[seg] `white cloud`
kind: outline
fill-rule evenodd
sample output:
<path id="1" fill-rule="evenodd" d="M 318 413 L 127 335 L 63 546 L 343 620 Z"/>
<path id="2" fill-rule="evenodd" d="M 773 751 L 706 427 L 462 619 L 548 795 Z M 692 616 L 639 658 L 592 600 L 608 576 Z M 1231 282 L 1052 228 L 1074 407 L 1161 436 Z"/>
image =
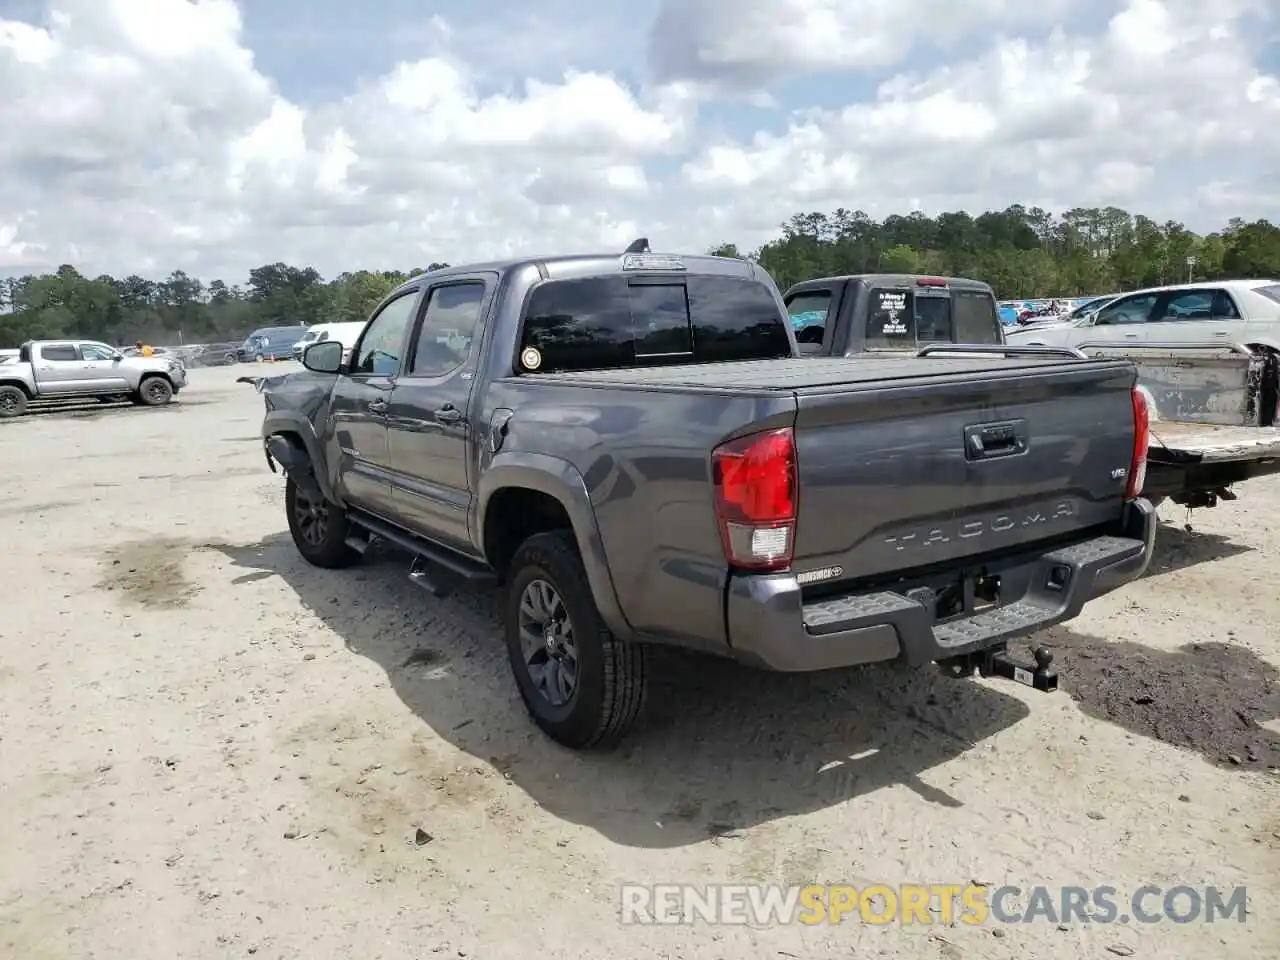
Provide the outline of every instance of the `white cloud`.
<path id="1" fill-rule="evenodd" d="M 754 246 L 794 212 L 840 205 L 878 213 L 1030 203 L 1061 206 L 1113 203 L 1205 224 L 1230 216 L 1280 216 L 1280 194 L 1271 172 L 1280 168 L 1280 80 L 1257 67 L 1274 0 L 1087 0 L 1088 10 L 1106 3 L 1111 20 L 1061 25 L 1065 0 L 1028 5 L 996 0 L 959 4 L 926 0 L 758 0 L 747 6 L 700 0 L 671 3 L 652 30 L 663 85 L 644 89 L 598 69 L 613 53 L 568 60 L 556 73 L 494 86 L 516 59 L 445 20 L 432 20 L 422 59 L 387 64 L 381 76 L 351 82 L 340 97 L 289 100 L 250 47 L 234 0 L 51 0 L 42 23 L 0 23 L 0 273 L 74 262 L 93 273 L 187 271 L 239 281 L 251 265 L 278 260 L 312 264 L 328 275 L 353 267 L 406 266 L 557 249 L 619 248 L 638 234 L 682 250 L 726 240 Z M 880 83 L 866 98 L 837 109 L 816 109 L 783 81 L 838 70 L 822 90 L 857 90 L 855 68 L 874 68 Z M 727 85 L 770 113 L 720 106 L 714 122 L 734 135 L 711 140 L 699 99 Z M 578 18 L 565 56 L 587 47 L 584 0 L 558 0 Z M 568 19 L 549 13 L 537 21 L 544 35 Z M 621 49 L 614 35 L 600 49 Z"/>
<path id="2" fill-rule="evenodd" d="M 615 79 L 598 73 L 567 71 L 558 83 L 530 80 L 517 90 L 479 92 L 467 68 L 440 56 L 401 64 L 343 99 L 308 110 L 283 98 L 244 45 L 241 18 L 232 0 L 57 0 L 43 29 L 20 23 L 0 23 L 0 125 L 16 134 L 0 139 L 0 263 L 13 270 L 77 259 L 90 269 L 155 271 L 175 268 L 240 275 L 249 265 L 281 258 L 315 262 L 330 273 L 358 264 L 404 266 L 568 245 L 593 247 L 636 228 L 612 200 L 648 194 L 645 159 L 680 151 L 691 132 L 691 102 L 674 87 L 644 103 Z"/>
<path id="3" fill-rule="evenodd" d="M 882 83 L 872 100 L 836 110 L 800 113 L 785 132 L 711 146 L 684 166 L 685 179 L 703 191 L 719 190 L 728 213 L 751 203 L 758 218 L 760 198 L 767 198 L 774 220 L 805 207 L 858 206 L 883 215 L 903 208 L 905 197 L 923 197 L 927 208 L 1038 203 L 1053 208 L 1103 203 L 1156 205 L 1162 213 L 1210 222 L 1237 212 L 1248 192 L 1244 185 L 1205 192 L 1179 172 L 1208 166 L 1243 169 L 1246 179 L 1259 179 L 1280 166 L 1280 86 L 1256 67 L 1246 18 L 1260 11 L 1257 5 L 1231 0 L 1209 6 L 1186 0 L 1127 0 L 1099 36 L 1071 36 L 1057 29 L 1041 44 L 1018 38 L 1001 39 L 981 58 L 922 73 L 898 75 Z M 1152 192 L 1157 179 L 1185 188 L 1172 196 Z M 1238 207 L 1228 210 L 1212 201 L 1229 196 Z M 1249 213 L 1276 216 L 1275 205 Z"/>
<path id="4" fill-rule="evenodd" d="M 664 80 L 689 80 L 717 87 L 758 88 L 780 78 L 817 71 L 893 67 L 917 44 L 947 46 L 994 26 L 1005 29 L 1054 23 L 1070 9 L 1070 0 L 1042 0 L 1036 3 L 1007 0 L 753 0 L 749 4 L 730 0 L 665 0 L 651 34 L 651 59 Z"/>

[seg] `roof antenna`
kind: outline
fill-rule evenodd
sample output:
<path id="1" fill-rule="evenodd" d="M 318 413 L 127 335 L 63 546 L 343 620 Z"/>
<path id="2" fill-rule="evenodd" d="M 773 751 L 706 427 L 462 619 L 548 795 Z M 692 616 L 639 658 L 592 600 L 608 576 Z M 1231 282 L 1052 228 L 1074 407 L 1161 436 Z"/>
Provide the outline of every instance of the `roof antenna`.
<path id="1" fill-rule="evenodd" d="M 647 253 L 651 252 L 648 238 L 642 237 L 635 240 L 628 246 L 624 252 L 626 254 L 630 254 Z"/>

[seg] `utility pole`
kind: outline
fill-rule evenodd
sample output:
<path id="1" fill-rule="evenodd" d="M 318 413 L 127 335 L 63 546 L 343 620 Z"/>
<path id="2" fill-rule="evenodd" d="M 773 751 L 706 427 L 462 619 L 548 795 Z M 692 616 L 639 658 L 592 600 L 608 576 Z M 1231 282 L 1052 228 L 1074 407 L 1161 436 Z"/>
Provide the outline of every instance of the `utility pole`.
<path id="1" fill-rule="evenodd" d="M 1185 261 L 1187 269 L 1187 282 L 1190 283 L 1192 282 L 1194 268 L 1197 262 L 1197 257 L 1193 256 L 1188 256 Z"/>

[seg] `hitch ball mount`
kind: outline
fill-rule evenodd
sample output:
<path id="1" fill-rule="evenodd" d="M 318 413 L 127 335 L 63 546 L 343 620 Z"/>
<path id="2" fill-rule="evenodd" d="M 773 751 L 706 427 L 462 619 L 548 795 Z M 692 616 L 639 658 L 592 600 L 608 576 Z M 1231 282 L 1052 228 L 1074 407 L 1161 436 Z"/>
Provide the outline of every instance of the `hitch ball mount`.
<path id="1" fill-rule="evenodd" d="M 975 672 L 984 677 L 996 677 L 1012 680 L 1042 692 L 1055 692 L 1058 688 L 1058 673 L 1052 666 L 1054 654 L 1044 647 L 1038 647 L 1033 651 L 1034 665 L 1019 660 L 1009 655 L 1005 646 L 940 660 L 937 664 L 945 675 L 959 679 L 970 678 Z"/>

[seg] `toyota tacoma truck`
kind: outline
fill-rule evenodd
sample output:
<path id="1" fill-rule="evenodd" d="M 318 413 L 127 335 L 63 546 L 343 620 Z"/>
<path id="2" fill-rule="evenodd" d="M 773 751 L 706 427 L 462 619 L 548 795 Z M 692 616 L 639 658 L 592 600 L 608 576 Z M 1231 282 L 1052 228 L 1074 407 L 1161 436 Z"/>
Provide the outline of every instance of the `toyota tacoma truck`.
<path id="1" fill-rule="evenodd" d="M 1157 530 L 1153 508 L 1141 495 L 1147 442 L 1146 410 L 1133 363 L 994 345 L 977 357 L 948 346 L 902 361 L 801 357 L 778 289 L 761 267 L 743 260 L 654 254 L 639 240 L 622 255 L 567 256 L 452 267 L 410 279 L 377 307 L 347 362 L 337 341 L 307 346 L 301 373 L 250 379 L 265 398 L 263 435 L 267 464 L 284 470 L 287 523 L 300 555 L 318 567 L 348 566 L 379 538 L 409 552 L 409 577 L 438 595 L 465 581 L 502 585 L 505 640 L 519 693 L 537 726 L 573 749 L 617 742 L 641 713 L 653 644 L 671 644 L 778 671 L 814 671 L 884 662 L 937 663 L 951 676 L 996 675 L 1048 690 L 1057 686 L 1049 652 L 1038 649 L 1035 664 L 1010 658 L 1008 641 L 1077 615 L 1086 601 L 1143 575 Z"/>
<path id="2" fill-rule="evenodd" d="M 101 342 L 85 340 L 61 340 L 57 341 L 29 341 L 20 347 L 17 359 L 0 366 L 0 418 L 22 416 L 32 401 L 95 398 L 106 400 L 127 397 L 141 405 L 158 406 L 168 404 L 187 383 L 186 367 L 176 358 L 154 357 L 127 357 L 119 350 Z"/>

